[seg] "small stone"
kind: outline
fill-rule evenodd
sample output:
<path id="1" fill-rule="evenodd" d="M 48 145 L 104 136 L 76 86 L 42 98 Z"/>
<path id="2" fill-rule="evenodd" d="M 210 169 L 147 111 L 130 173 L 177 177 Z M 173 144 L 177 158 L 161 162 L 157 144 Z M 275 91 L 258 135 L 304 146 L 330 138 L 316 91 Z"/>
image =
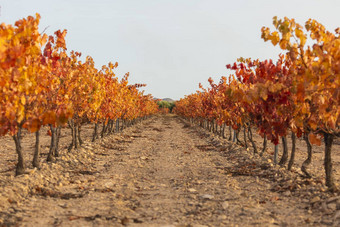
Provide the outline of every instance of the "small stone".
<path id="1" fill-rule="evenodd" d="M 130 222 L 130 220 L 126 217 L 122 219 L 121 220 L 121 224 L 124 225 L 128 225 Z"/>
<path id="2" fill-rule="evenodd" d="M 188 197 L 192 199 L 196 199 L 196 195 L 194 194 L 189 194 Z"/>
<path id="3" fill-rule="evenodd" d="M 203 199 L 205 199 L 210 200 L 214 198 L 214 196 L 209 194 L 205 194 L 200 197 Z"/>
<path id="4" fill-rule="evenodd" d="M 223 220 L 227 219 L 227 216 L 225 215 L 220 215 L 220 217 L 219 215 L 217 219 L 219 220 Z"/>
<path id="5" fill-rule="evenodd" d="M 226 201 L 225 200 L 222 204 L 223 209 L 225 209 L 225 210 L 229 207 L 229 203 Z"/>
<path id="6" fill-rule="evenodd" d="M 337 211 L 334 216 L 334 219 L 336 219 L 340 218 L 340 211 Z"/>
<path id="7" fill-rule="evenodd" d="M 340 202 L 338 200 L 336 204 L 337 210 L 340 210 Z"/>
<path id="8" fill-rule="evenodd" d="M 246 197 L 249 195 L 247 193 L 243 191 L 240 195 Z"/>
<path id="9" fill-rule="evenodd" d="M 328 208 L 327 204 L 324 202 L 322 204 L 321 202 L 321 207 L 323 211 L 327 213 L 328 212 L 330 211 Z M 315 203 L 314 206 L 316 205 Z"/>
<path id="10" fill-rule="evenodd" d="M 327 205 L 328 208 L 334 211 L 338 208 L 337 207 L 336 203 L 331 203 Z"/>
<path id="11" fill-rule="evenodd" d="M 256 183 L 259 183 L 259 177 L 257 175 L 255 179 Z"/>
<path id="12" fill-rule="evenodd" d="M 315 203 L 319 202 L 321 200 L 319 196 L 317 196 L 313 198 L 310 200 L 310 203 L 314 204 Z"/>
<path id="13" fill-rule="evenodd" d="M 290 196 L 291 195 L 291 191 L 286 191 L 282 194 L 285 196 Z"/>
<path id="14" fill-rule="evenodd" d="M 29 174 L 34 174 L 36 172 L 37 168 L 33 168 L 33 169 L 29 171 Z"/>
<path id="15" fill-rule="evenodd" d="M 180 210 L 182 213 L 186 213 L 188 211 L 184 208 L 180 208 Z"/>
<path id="16" fill-rule="evenodd" d="M 68 204 L 66 203 L 64 204 L 59 204 L 59 206 L 63 208 L 67 208 L 68 206 Z"/>
<path id="17" fill-rule="evenodd" d="M 106 182 L 104 185 L 105 188 L 110 188 L 114 186 L 114 183 L 112 182 Z"/>
<path id="18" fill-rule="evenodd" d="M 189 188 L 188 191 L 192 193 L 197 192 L 197 190 L 193 188 Z"/>
<path id="19" fill-rule="evenodd" d="M 337 202 L 338 199 L 339 201 L 340 197 L 338 196 L 334 196 L 336 197 L 331 197 L 326 200 L 327 205 L 328 203 Z"/>

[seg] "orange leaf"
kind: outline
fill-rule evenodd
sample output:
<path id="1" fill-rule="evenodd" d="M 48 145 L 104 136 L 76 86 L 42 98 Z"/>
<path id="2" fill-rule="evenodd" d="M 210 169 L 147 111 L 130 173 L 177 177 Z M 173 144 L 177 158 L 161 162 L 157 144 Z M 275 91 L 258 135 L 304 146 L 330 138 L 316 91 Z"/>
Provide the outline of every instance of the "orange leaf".
<path id="1" fill-rule="evenodd" d="M 29 127 L 28 130 L 33 133 L 34 132 L 38 131 L 40 129 L 41 125 L 41 124 L 40 120 L 36 119 L 33 119 L 35 120 L 31 120 L 33 121 L 31 122 Z"/>
<path id="2" fill-rule="evenodd" d="M 49 111 L 45 113 L 44 114 L 42 118 L 43 119 L 43 123 L 44 125 L 47 124 L 54 124 L 56 121 L 56 115 L 53 111 Z"/>
<path id="3" fill-rule="evenodd" d="M 305 92 L 305 88 L 303 82 L 300 82 L 297 87 L 297 94 L 296 92 L 297 99 L 298 101 L 303 102 L 304 100 Z"/>
<path id="4" fill-rule="evenodd" d="M 310 119 L 309 124 L 312 130 L 316 130 L 318 126 L 317 122 L 313 121 L 315 120 L 311 120 Z"/>
<path id="5" fill-rule="evenodd" d="M 321 139 L 318 138 L 315 134 L 311 133 L 309 135 L 309 139 L 310 143 L 316 145 L 320 146 L 321 144 Z"/>
<path id="6" fill-rule="evenodd" d="M 41 121 L 38 119 L 34 119 L 30 121 L 26 121 L 23 126 L 23 128 L 25 128 L 31 132 L 31 133 L 35 132 L 39 130 L 41 126 Z"/>
<path id="7" fill-rule="evenodd" d="M 67 123 L 68 119 L 65 115 L 60 115 L 57 120 L 57 124 L 59 125 L 63 125 Z"/>

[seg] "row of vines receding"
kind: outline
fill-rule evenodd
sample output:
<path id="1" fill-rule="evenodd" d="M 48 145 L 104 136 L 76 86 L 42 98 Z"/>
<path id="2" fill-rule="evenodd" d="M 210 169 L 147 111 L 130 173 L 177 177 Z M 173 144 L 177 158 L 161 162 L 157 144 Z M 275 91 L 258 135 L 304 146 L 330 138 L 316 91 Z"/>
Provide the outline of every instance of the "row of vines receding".
<path id="1" fill-rule="evenodd" d="M 13 137 L 18 157 L 18 162 L 16 168 L 16 176 L 25 173 L 25 165 L 22 144 L 23 129 L 36 135 L 35 151 L 33 161 L 33 167 L 39 167 L 40 146 L 39 139 L 41 127 L 49 127 L 49 133 L 51 137 L 51 142 L 47 160 L 50 161 L 59 155 L 58 147 L 60 134 L 60 130 L 68 126 L 71 130 L 72 142 L 68 148 L 69 152 L 83 143 L 80 135 L 81 125 L 85 122 L 94 122 L 93 142 L 97 138 L 112 132 L 114 128 L 121 129 L 119 125 L 119 119 L 123 127 L 157 112 L 158 106 L 151 95 L 145 95 L 137 88 L 145 86 L 144 84 L 128 85 L 128 72 L 120 81 L 113 71 L 119 64 L 108 63 L 100 69 L 96 68 L 93 58 L 87 56 L 84 62 L 80 60 L 81 53 L 73 51 L 67 53 L 65 38 L 67 32 L 58 30 L 51 36 L 39 32 L 40 15 L 36 13 L 36 17 L 29 17 L 16 21 L 14 25 L 0 24 L 0 136 L 8 135 Z M 98 132 L 98 124 L 102 124 L 102 132 Z"/>
<path id="2" fill-rule="evenodd" d="M 239 58 L 234 64 L 228 64 L 227 68 L 236 72 L 227 78 L 222 77 L 217 85 L 209 78 L 210 87 L 206 89 L 200 86 L 201 90 L 187 96 L 176 103 L 175 111 L 176 113 L 194 120 L 202 125 L 207 124 L 214 129 L 214 123 L 222 127 L 223 131 L 226 125 L 235 130 L 236 142 L 240 142 L 238 135 L 243 127 L 244 131 L 244 138 L 248 137 L 252 144 L 255 153 L 263 154 L 268 140 L 275 144 L 274 161 L 277 164 L 277 145 L 281 139 L 284 148 L 282 156 L 278 164 L 284 167 L 287 163 L 290 170 L 294 162 L 296 137 L 306 139 L 308 150 L 308 159 L 302 164 L 302 171 L 308 176 L 306 166 L 311 162 L 312 144 L 320 146 L 323 140 L 325 145 L 324 156 L 324 163 L 326 178 L 326 184 L 330 190 L 335 191 L 336 187 L 333 179 L 331 153 L 334 139 L 340 135 L 339 118 L 340 106 L 340 28 L 336 29 L 334 33 L 327 31 L 323 25 L 311 19 L 306 22 L 304 28 L 293 19 L 286 18 L 278 20 L 275 16 L 273 20 L 274 32 L 266 27 L 262 27 L 262 39 L 269 41 L 275 46 L 279 45 L 283 52 L 279 56 L 277 61 L 269 60 L 260 61 L 247 58 Z M 256 129 L 263 138 L 264 149 L 259 151 L 252 139 L 252 129 Z M 292 151 L 289 162 L 287 145 L 287 135 L 292 137 Z"/>

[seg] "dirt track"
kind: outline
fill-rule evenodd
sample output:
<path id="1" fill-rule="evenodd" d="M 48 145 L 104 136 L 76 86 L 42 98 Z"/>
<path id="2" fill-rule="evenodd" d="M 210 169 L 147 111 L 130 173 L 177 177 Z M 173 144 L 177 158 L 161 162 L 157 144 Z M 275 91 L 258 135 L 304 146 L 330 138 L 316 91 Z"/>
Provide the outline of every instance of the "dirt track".
<path id="1" fill-rule="evenodd" d="M 336 196 L 323 192 L 325 188 L 319 179 L 308 180 L 302 179 L 295 173 L 291 173 L 272 165 L 267 157 L 260 158 L 241 147 L 225 142 L 196 127 L 191 127 L 176 115 L 154 117 L 126 130 L 122 134 L 110 136 L 95 143 L 86 143 L 83 148 L 70 154 L 65 154 L 54 164 L 43 163 L 41 171 L 31 170 L 29 174 L 14 178 L 6 175 L 0 175 L 0 225 L 39 226 L 180 226 L 279 226 L 337 225 L 340 220 L 340 204 Z"/>

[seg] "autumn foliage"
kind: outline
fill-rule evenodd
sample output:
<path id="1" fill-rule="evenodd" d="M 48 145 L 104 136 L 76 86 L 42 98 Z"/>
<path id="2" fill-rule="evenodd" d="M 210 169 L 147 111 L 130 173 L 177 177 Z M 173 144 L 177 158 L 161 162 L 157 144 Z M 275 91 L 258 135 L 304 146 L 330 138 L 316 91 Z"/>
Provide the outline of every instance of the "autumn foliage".
<path id="1" fill-rule="evenodd" d="M 14 25 L 0 24 L 0 137 L 8 134 L 12 136 L 16 144 L 19 161 L 17 168 L 17 174 L 21 174 L 24 168 L 20 140 L 22 128 L 32 132 L 38 132 L 42 126 L 47 125 L 51 129 L 50 133 L 53 137 L 56 129 L 65 126 L 67 122 L 71 128 L 76 129 L 85 121 L 107 124 L 109 120 L 114 121 L 118 119 L 125 120 L 132 120 L 155 114 L 158 110 L 158 106 L 150 95 L 145 95 L 138 88 L 145 85 L 128 85 L 128 72 L 122 80 L 118 79 L 114 72 L 119 63 L 109 63 L 100 69 L 95 68 L 94 60 L 89 56 L 84 61 L 80 61 L 81 53 L 73 51 L 67 52 L 65 38 L 67 30 L 59 30 L 50 36 L 39 32 L 40 15 L 36 14 L 35 18 L 31 16 L 17 21 Z"/>
<path id="2" fill-rule="evenodd" d="M 262 27 L 262 38 L 281 48 L 283 52 L 276 62 L 272 60 L 254 60 L 241 58 L 232 64 L 228 64 L 227 68 L 236 72 L 228 78 L 221 78 L 220 82 L 216 84 L 209 78 L 210 87 L 187 96 L 176 103 L 176 113 L 200 121 L 216 121 L 219 125 L 226 124 L 239 131 L 241 127 L 255 128 L 261 136 L 270 139 L 274 144 L 278 144 L 281 137 L 285 139 L 289 132 L 300 137 L 305 135 L 312 144 L 320 145 L 323 138 L 325 142 L 325 159 L 326 183 L 330 188 L 334 187 L 331 171 L 331 146 L 334 137 L 340 135 L 339 119 L 340 107 L 340 28 L 335 29 L 335 33 L 327 31 L 324 26 L 314 20 L 308 20 L 304 27 L 296 23 L 294 19 L 285 18 L 280 21 L 274 16 L 273 23 L 276 30 L 272 31 L 267 27 Z"/>

